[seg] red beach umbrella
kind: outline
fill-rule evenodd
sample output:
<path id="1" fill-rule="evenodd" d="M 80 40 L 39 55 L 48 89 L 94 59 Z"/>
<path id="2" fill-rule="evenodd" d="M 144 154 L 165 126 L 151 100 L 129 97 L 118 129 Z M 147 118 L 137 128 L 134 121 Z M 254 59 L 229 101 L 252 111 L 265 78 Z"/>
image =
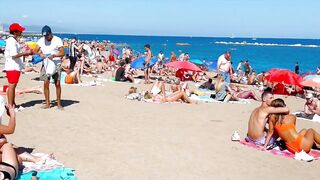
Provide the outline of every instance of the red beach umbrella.
<path id="1" fill-rule="evenodd" d="M 289 85 L 300 85 L 299 82 L 300 82 L 302 78 L 297 74 L 289 70 L 281 69 L 270 69 L 269 71 L 269 75 L 266 76 L 266 80 L 272 83 L 281 83 Z"/>
<path id="2" fill-rule="evenodd" d="M 171 62 L 164 65 L 170 67 L 178 69 L 180 69 L 188 71 L 192 71 L 201 72 L 202 70 L 196 65 L 190 62 L 186 61 L 173 61 L 175 62 Z"/>

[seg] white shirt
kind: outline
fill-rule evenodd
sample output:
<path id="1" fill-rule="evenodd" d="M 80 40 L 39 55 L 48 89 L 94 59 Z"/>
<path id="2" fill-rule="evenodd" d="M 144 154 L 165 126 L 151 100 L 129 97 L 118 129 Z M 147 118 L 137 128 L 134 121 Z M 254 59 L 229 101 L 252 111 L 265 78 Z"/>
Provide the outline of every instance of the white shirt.
<path id="1" fill-rule="evenodd" d="M 218 59 L 218 64 L 217 62 L 219 70 L 225 72 L 229 72 L 230 70 L 230 61 L 228 61 L 225 57 L 223 53 Z"/>
<path id="2" fill-rule="evenodd" d="M 59 52 L 59 48 L 63 47 L 63 43 L 61 39 L 59 37 L 55 36 L 53 36 L 52 40 L 50 42 L 48 41 L 43 37 L 42 37 L 38 40 L 37 44 L 40 48 L 43 54 L 47 55 L 51 55 L 58 54 Z M 61 57 L 55 57 L 53 59 L 56 65 L 59 64 L 61 64 Z"/>
<path id="3" fill-rule="evenodd" d="M 4 70 L 6 71 L 10 71 L 14 70 L 19 71 L 24 68 L 24 63 L 23 65 L 22 57 L 17 58 L 13 58 L 11 57 L 18 55 L 16 54 L 20 53 L 20 45 L 16 40 L 14 37 L 10 36 L 6 41 L 5 52 L 4 51 L 5 59 L 5 65 Z"/>
<path id="4" fill-rule="evenodd" d="M 164 60 L 164 54 L 163 53 L 159 53 L 158 56 L 158 61 L 160 61 Z"/>

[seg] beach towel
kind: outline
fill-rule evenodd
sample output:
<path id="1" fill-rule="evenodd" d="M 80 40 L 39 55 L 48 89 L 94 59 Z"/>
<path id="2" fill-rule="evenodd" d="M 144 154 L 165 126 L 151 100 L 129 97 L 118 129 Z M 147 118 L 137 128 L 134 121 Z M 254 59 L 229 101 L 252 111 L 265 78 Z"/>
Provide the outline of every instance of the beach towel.
<path id="1" fill-rule="evenodd" d="M 316 114 L 315 114 L 312 119 L 311 119 L 300 117 L 297 116 L 297 119 L 308 121 L 320 123 L 320 116 Z M 303 112 L 296 112 L 292 113 L 295 115 L 302 113 Z"/>
<path id="2" fill-rule="evenodd" d="M 264 152 L 270 153 L 274 155 L 283 156 L 289 158 L 294 158 L 295 156 L 296 155 L 292 153 L 287 150 L 282 150 L 282 151 L 277 147 L 271 150 L 264 150 L 260 149 L 261 147 L 252 143 L 249 143 L 243 139 L 239 141 L 236 142 L 240 142 L 239 143 L 248 147 L 249 147 L 262 151 L 266 151 Z M 311 150 L 308 154 L 314 157 L 314 160 L 316 160 L 320 159 L 320 151 L 318 150 Z"/>
<path id="3" fill-rule="evenodd" d="M 116 81 L 113 79 L 99 78 L 95 79 L 98 81 L 106 82 L 121 83 L 131 83 L 127 81 L 128 82 Z M 141 79 L 134 79 L 134 83 L 133 81 L 134 84 L 139 84 L 141 81 Z"/>
<path id="4" fill-rule="evenodd" d="M 209 103 L 224 103 L 226 102 L 219 101 L 212 98 L 209 97 L 211 96 L 198 96 L 194 94 L 190 96 L 190 99 L 197 101 Z M 250 100 L 245 99 L 241 99 L 238 101 L 230 101 L 225 103 L 238 104 L 249 104 L 250 102 Z"/>
<path id="5" fill-rule="evenodd" d="M 37 177 L 40 177 L 40 179 L 66 179 L 75 180 L 77 179 L 74 173 L 74 169 L 64 167 L 64 165 L 56 160 L 57 159 L 46 158 L 45 163 L 41 164 L 38 164 L 30 162 L 23 162 L 22 164 L 24 168 L 23 168 L 22 172 L 19 173 L 18 179 L 25 180 L 30 180 L 33 171 L 34 171 L 38 172 Z M 43 153 L 32 153 L 32 155 L 40 157 L 47 156 L 49 156 Z"/>
<path id="6" fill-rule="evenodd" d="M 38 179 L 41 180 L 56 180 L 60 179 L 67 180 L 75 180 L 79 179 L 75 176 L 74 171 L 73 169 L 69 168 L 57 168 L 52 170 L 46 171 L 39 171 L 37 174 Z M 19 180 L 30 180 L 32 176 L 32 172 L 28 172 L 30 173 L 19 174 L 17 178 Z"/>

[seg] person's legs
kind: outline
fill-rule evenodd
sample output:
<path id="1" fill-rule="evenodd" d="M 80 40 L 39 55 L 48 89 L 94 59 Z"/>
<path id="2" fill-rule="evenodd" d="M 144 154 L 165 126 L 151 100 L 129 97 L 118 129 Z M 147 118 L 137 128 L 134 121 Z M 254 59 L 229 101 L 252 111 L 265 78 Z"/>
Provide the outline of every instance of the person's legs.
<path id="1" fill-rule="evenodd" d="M 50 80 L 45 80 L 44 83 L 44 88 L 45 102 L 45 106 L 42 108 L 50 108 L 50 95 L 49 97 L 50 92 L 49 90 Z"/>
<path id="2" fill-rule="evenodd" d="M 302 140 L 301 147 L 304 151 L 309 152 L 312 147 L 314 144 L 315 143 L 319 145 L 320 145 L 320 134 L 315 131 L 315 130 L 311 128 L 309 129 L 305 132 L 304 139 Z"/>
<path id="3" fill-rule="evenodd" d="M 15 91 L 17 84 L 12 84 L 10 82 L 8 88 L 7 92 L 8 100 L 8 104 L 12 106 L 13 105 L 15 105 Z"/>
<path id="4" fill-rule="evenodd" d="M 13 144 L 8 143 L 4 144 L 1 148 L 2 156 L 2 162 L 6 163 L 13 166 L 15 169 L 15 173 L 19 172 L 18 171 L 18 166 L 17 155 L 12 145 Z M 12 172 L 14 171 L 9 171 Z M 12 178 L 14 178 L 13 176 Z"/>
<path id="5" fill-rule="evenodd" d="M 21 72 L 19 71 L 14 70 L 12 71 L 6 71 L 6 74 L 9 85 L 7 91 L 8 100 L 8 104 L 12 106 L 13 105 L 15 105 L 15 90 L 20 77 Z"/>
<path id="6" fill-rule="evenodd" d="M 180 92 L 175 93 L 166 98 L 167 102 L 174 102 L 179 100 L 180 99 L 187 103 L 193 103 L 193 101 L 189 98 L 188 97 L 185 93 L 180 91 Z"/>
<path id="7" fill-rule="evenodd" d="M 59 80 L 55 81 L 56 92 L 57 102 L 57 106 L 59 109 L 62 108 L 61 101 L 61 85 Z"/>

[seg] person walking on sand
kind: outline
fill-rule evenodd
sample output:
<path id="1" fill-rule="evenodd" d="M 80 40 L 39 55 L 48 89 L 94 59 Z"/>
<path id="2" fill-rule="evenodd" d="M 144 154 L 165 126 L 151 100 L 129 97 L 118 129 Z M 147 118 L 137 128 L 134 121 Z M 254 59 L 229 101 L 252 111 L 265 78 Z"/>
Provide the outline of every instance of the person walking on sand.
<path id="1" fill-rule="evenodd" d="M 231 81 L 230 82 L 231 70 L 231 52 L 229 51 L 227 51 L 218 58 L 217 69 L 219 75 L 220 73 L 223 77 L 225 82 L 229 85 Z"/>
<path id="2" fill-rule="evenodd" d="M 151 48 L 149 44 L 146 44 L 144 47 L 147 53 L 146 56 L 144 64 L 144 72 L 145 80 L 145 84 L 147 84 L 151 83 L 149 77 L 150 61 L 152 57 L 152 53 L 150 48 Z"/>
<path id="3" fill-rule="evenodd" d="M 253 110 L 248 123 L 248 128 L 247 137 L 245 138 L 247 142 L 250 142 L 257 145 L 263 146 L 263 148 L 265 148 L 269 145 L 273 143 L 276 139 L 273 135 L 273 132 L 270 131 L 266 132 L 266 125 L 268 120 L 268 116 L 271 114 L 277 114 L 282 113 L 289 114 L 289 109 L 286 107 L 273 107 L 272 108 L 271 103 L 273 99 L 273 95 L 270 91 L 265 91 L 261 96 L 262 102 L 260 106 Z"/>
<path id="4" fill-rule="evenodd" d="M 49 91 L 50 79 L 53 78 L 56 89 L 57 103 L 57 108 L 61 110 L 63 110 L 63 108 L 61 104 L 61 87 L 60 83 L 61 67 L 61 59 L 64 55 L 64 50 L 62 41 L 59 37 L 52 35 L 52 32 L 50 27 L 46 25 L 42 28 L 42 33 L 43 37 L 40 38 L 37 43 L 38 47 L 35 51 L 36 52 L 43 58 L 47 60 L 47 63 L 44 63 L 43 64 L 40 75 L 40 79 L 44 81 L 44 85 L 45 105 L 42 107 L 45 109 L 50 108 L 50 102 Z M 49 67 L 48 66 L 53 62 L 55 66 L 55 69 L 53 73 L 52 72 L 48 72 Z M 45 64 L 46 64 L 47 67 L 45 67 Z"/>
<path id="5" fill-rule="evenodd" d="M 15 102 L 15 95 L 16 87 L 18 83 L 21 73 L 21 71 L 24 67 L 23 60 L 22 62 L 22 57 L 31 55 L 33 51 L 29 50 L 24 52 L 19 52 L 21 51 L 19 41 L 21 37 L 22 33 L 22 32 L 26 29 L 17 23 L 14 23 L 9 26 L 10 35 L 8 39 L 6 40 L 6 44 L 4 53 L 5 57 L 5 64 L 4 71 L 6 72 L 6 76 L 9 84 L 7 92 L 8 100 L 8 104 L 11 106 L 16 105 Z"/>

